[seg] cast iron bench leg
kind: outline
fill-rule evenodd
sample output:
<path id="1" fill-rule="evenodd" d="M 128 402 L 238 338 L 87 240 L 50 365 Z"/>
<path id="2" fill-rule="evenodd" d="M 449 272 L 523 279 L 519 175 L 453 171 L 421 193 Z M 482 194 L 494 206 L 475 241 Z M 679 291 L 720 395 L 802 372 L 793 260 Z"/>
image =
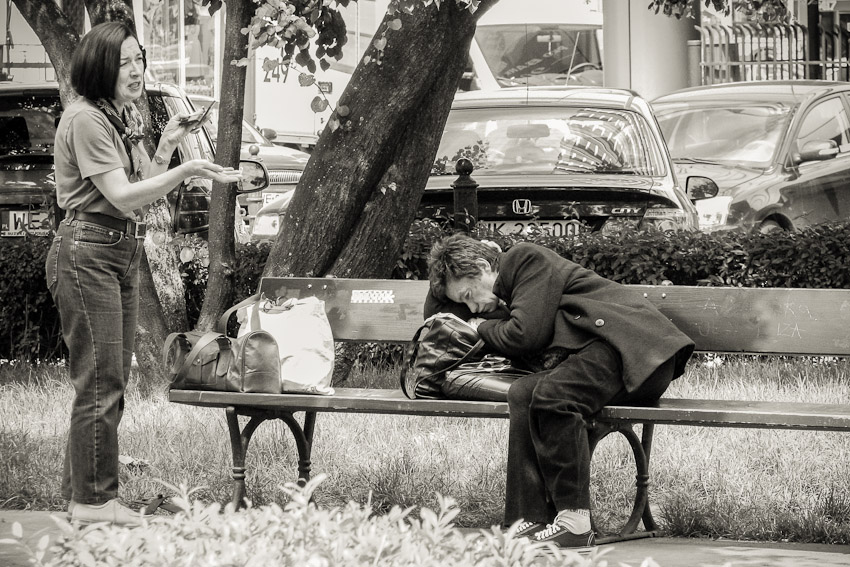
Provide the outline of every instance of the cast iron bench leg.
<path id="1" fill-rule="evenodd" d="M 654 424 L 648 423 L 642 424 L 642 439 L 641 443 L 646 461 L 646 483 L 648 486 L 649 478 L 649 469 L 653 435 L 654 431 Z M 643 518 L 644 529 L 651 532 L 657 532 L 658 528 L 656 523 L 652 515 L 647 495 L 647 501 L 644 509 Z"/>
<path id="2" fill-rule="evenodd" d="M 291 412 L 282 412 L 277 417 L 283 421 L 288 427 L 293 436 L 299 456 L 298 469 L 298 485 L 303 486 L 310 480 L 311 466 L 311 455 L 313 431 L 315 426 L 316 412 L 305 412 L 304 424 L 303 429 Z"/>
<path id="3" fill-rule="evenodd" d="M 636 435 L 631 424 L 608 423 L 594 422 L 588 432 L 591 458 L 596 447 L 601 440 L 611 433 L 618 432 L 626 438 L 632 450 L 635 461 L 636 471 L 636 492 L 632 511 L 628 520 L 615 536 L 605 537 L 598 540 L 600 544 L 647 537 L 654 537 L 657 528 L 649 510 L 648 499 L 649 473 L 648 469 L 649 461 L 649 454 L 646 449 L 651 446 L 652 431 L 647 432 L 645 424 L 643 434 L 643 443 Z M 644 531 L 636 532 L 637 525 L 644 520 Z"/>
<path id="4" fill-rule="evenodd" d="M 233 466 L 232 470 L 233 486 L 231 502 L 236 510 L 243 506 L 246 491 L 245 480 L 245 458 L 250 440 L 255 430 L 267 417 L 254 415 L 240 432 L 238 420 L 238 413 L 235 407 L 230 406 L 225 409 L 231 443 Z"/>
<path id="5" fill-rule="evenodd" d="M 312 439 L 315 426 L 316 412 L 306 412 L 303 429 L 291 412 L 270 410 L 247 410 L 241 415 L 251 415 L 250 420 L 241 431 L 238 422 L 239 411 L 233 406 L 229 406 L 226 410 L 226 414 L 231 443 L 233 464 L 232 473 L 233 481 L 232 502 L 236 510 L 244 505 L 246 490 L 245 473 L 246 469 L 245 462 L 249 444 L 254 433 L 260 424 L 269 419 L 279 419 L 286 424 L 293 436 L 298 453 L 298 484 L 302 486 L 310 479 Z"/>

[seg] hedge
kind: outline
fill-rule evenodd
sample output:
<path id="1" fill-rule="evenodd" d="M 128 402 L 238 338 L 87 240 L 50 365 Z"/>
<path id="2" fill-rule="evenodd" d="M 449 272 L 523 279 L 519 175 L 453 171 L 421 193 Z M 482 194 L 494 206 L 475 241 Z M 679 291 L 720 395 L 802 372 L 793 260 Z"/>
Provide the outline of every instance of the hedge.
<path id="1" fill-rule="evenodd" d="M 607 235 L 591 233 L 572 238 L 558 238 L 539 232 L 522 237 L 493 235 L 482 231 L 475 235 L 495 241 L 505 250 L 521 241 L 530 241 L 546 246 L 605 277 L 624 284 L 661 284 L 754 287 L 850 288 L 850 222 L 824 224 L 794 232 L 775 232 L 768 234 L 733 232 L 702 233 L 688 232 L 631 231 Z M 0 310 L 0 358 L 46 359 L 61 356 L 65 349 L 61 344 L 58 317 L 44 282 L 44 260 L 50 239 L 40 238 L 7 239 L 0 239 L 0 296 L 3 300 Z M 392 278 L 423 279 L 427 273 L 427 254 L 433 241 L 450 232 L 450 228 L 432 221 L 416 221 L 412 226 L 401 256 L 392 274 Z M 256 288 L 271 247 L 268 243 L 252 244 L 239 245 L 236 257 L 236 298 L 250 296 Z M 191 322 L 196 319 L 202 302 L 206 283 L 207 269 L 203 254 L 197 254 L 184 265 L 188 314 Z"/>

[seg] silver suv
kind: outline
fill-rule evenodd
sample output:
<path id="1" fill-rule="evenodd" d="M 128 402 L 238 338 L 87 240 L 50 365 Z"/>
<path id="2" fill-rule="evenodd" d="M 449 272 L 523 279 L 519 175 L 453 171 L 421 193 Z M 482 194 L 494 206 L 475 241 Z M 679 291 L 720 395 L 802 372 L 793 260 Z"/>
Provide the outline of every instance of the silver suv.
<path id="1" fill-rule="evenodd" d="M 47 235 L 60 219 L 61 210 L 55 207 L 55 187 L 53 149 L 56 128 L 62 111 L 57 83 L 22 84 L 18 83 L 0 83 L 0 237 L 18 237 L 26 235 Z M 209 197 L 210 181 L 203 179 L 191 179 L 181 189 L 171 193 L 174 228 L 177 233 L 204 233 L 208 227 Z M 169 117 L 181 111 L 192 111 L 193 107 L 183 92 L 175 85 L 157 84 L 147 88 L 154 139 L 156 143 Z M 171 168 L 184 161 L 199 158 L 214 160 L 214 146 L 205 129 L 186 136 L 172 158 Z"/>

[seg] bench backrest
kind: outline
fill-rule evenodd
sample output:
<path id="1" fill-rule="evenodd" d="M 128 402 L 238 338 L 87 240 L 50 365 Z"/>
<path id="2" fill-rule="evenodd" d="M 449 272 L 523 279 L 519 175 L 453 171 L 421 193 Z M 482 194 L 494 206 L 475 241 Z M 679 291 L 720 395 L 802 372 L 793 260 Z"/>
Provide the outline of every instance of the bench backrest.
<path id="1" fill-rule="evenodd" d="M 760 353 L 850 356 L 850 290 L 668 286 L 628 286 L 651 301 L 696 343 L 698 351 L 745 353 Z M 315 296 L 324 301 L 335 339 L 341 341 L 384 342 L 408 342 L 423 321 L 423 304 L 428 288 L 428 281 L 324 278 L 290 278 L 268 277 L 262 279 L 259 290 L 268 297 L 285 298 Z"/>

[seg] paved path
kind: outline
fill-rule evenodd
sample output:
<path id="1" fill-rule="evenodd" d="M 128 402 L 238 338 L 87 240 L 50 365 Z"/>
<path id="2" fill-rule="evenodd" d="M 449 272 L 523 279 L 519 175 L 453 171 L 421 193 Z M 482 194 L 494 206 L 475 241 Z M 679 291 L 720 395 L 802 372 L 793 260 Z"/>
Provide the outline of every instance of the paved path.
<path id="1" fill-rule="evenodd" d="M 649 556 L 661 567 L 719 567 L 726 564 L 732 567 L 850 567 L 850 545 L 778 544 L 661 537 L 626 541 L 599 547 L 611 566 L 618 566 L 622 563 L 637 567 Z M 60 532 L 50 518 L 50 512 L 17 511 L 0 509 L 0 539 L 10 538 L 13 522 L 22 523 L 26 542 L 34 549 L 38 540 L 45 534 L 50 536 L 52 542 Z M 28 555 L 19 548 L 0 544 L 0 567 L 28 567 Z"/>

